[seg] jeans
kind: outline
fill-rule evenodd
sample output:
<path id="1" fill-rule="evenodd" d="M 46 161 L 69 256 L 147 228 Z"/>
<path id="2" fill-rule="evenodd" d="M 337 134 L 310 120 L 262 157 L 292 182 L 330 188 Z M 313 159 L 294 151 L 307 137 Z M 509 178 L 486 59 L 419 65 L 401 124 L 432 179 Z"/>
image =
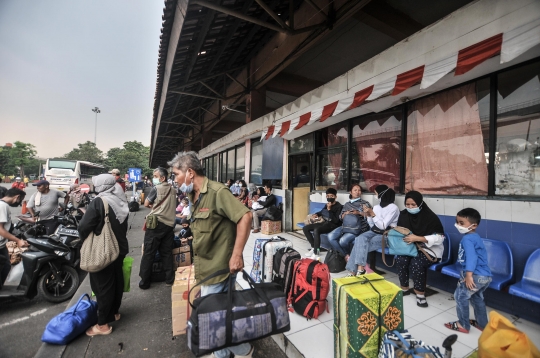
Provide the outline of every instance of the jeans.
<path id="1" fill-rule="evenodd" d="M 358 265 L 365 267 L 367 262 L 367 257 L 369 252 L 374 251 L 382 247 L 382 235 L 376 233 L 372 231 L 368 231 L 363 233 L 355 238 L 354 246 L 349 259 L 346 266 L 346 269 L 351 272 L 356 273 L 358 269 Z"/>
<path id="2" fill-rule="evenodd" d="M 356 235 L 351 233 L 342 233 L 342 227 L 338 227 L 338 228 L 334 230 L 327 235 L 330 245 L 343 256 L 348 255 L 352 250 L 352 245 L 353 247 Z"/>
<path id="3" fill-rule="evenodd" d="M 469 300 L 473 307 L 475 318 L 482 330 L 488 323 L 488 318 L 484 301 L 483 293 L 488 287 L 492 280 L 492 276 L 485 276 L 473 275 L 473 280 L 476 288 L 472 290 L 468 289 L 465 283 L 465 272 L 460 273 L 462 277 L 459 281 L 454 296 L 456 303 L 456 310 L 460 325 L 464 328 L 468 330 L 470 329 L 469 315 Z"/>
<path id="4" fill-rule="evenodd" d="M 251 345 L 248 343 L 240 343 L 242 344 L 221 349 L 212 353 L 218 358 L 228 358 L 231 353 L 237 356 L 245 356 L 249 353 L 251 349 Z M 209 285 L 201 285 L 201 297 L 211 294 L 226 292 L 228 291 L 229 280 L 236 280 L 236 275 L 230 275 L 228 278 L 221 282 L 215 284 Z"/>

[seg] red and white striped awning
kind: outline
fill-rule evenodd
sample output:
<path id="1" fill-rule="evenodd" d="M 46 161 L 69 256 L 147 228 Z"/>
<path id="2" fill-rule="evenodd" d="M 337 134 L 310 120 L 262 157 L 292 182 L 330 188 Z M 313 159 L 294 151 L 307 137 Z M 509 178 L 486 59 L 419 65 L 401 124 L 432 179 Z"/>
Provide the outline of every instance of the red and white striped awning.
<path id="1" fill-rule="evenodd" d="M 296 118 L 272 125 L 264 129 L 260 140 L 278 136 L 282 137 L 287 134 L 318 121 L 323 122 L 331 117 L 360 106 L 367 102 L 373 101 L 385 96 L 396 96 L 413 86 L 420 84 L 420 89 L 426 89 L 454 70 L 454 76 L 463 75 L 490 58 L 499 55 L 501 65 L 514 59 L 540 43 L 540 19 L 538 19 L 506 32 L 498 34 L 461 50 L 452 55 L 434 62 L 411 69 L 398 75 L 358 91 L 344 98 L 303 114 Z"/>

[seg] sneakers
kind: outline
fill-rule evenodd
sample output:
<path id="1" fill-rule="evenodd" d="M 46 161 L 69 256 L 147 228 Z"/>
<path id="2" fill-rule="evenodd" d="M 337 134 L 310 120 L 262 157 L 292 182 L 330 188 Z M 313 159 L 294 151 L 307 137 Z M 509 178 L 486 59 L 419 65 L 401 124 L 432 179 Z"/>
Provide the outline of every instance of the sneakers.
<path id="1" fill-rule="evenodd" d="M 318 255 L 319 251 L 320 250 L 316 250 L 316 252 L 313 248 L 308 251 L 308 252 L 303 255 L 307 258 L 309 258 L 318 261 L 320 261 L 320 256 Z"/>
<path id="2" fill-rule="evenodd" d="M 254 347 L 252 345 L 251 349 L 247 355 L 243 356 L 238 355 L 234 355 L 235 358 L 252 358 L 253 356 L 254 351 Z M 213 353 L 202 356 L 201 358 L 215 358 L 217 357 Z M 231 357 L 231 354 L 228 356 Z"/>
<path id="3" fill-rule="evenodd" d="M 313 255 L 314 251 L 314 250 L 312 247 L 309 251 L 304 254 L 305 257 L 309 258 Z"/>
<path id="4" fill-rule="evenodd" d="M 366 274 L 366 270 L 365 269 L 363 270 L 358 270 L 355 274 L 351 272 L 348 273 L 346 277 L 360 277 Z"/>

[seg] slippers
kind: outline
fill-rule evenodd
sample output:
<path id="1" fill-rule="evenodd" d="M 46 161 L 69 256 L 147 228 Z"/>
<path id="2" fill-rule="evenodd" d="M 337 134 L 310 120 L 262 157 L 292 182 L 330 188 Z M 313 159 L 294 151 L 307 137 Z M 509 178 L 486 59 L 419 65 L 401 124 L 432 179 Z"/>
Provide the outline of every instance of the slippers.
<path id="1" fill-rule="evenodd" d="M 110 329 L 106 331 L 102 331 L 97 328 L 98 325 L 96 324 L 91 327 L 86 331 L 86 335 L 90 336 L 105 335 L 112 333 L 112 327 L 108 328 Z"/>
<path id="2" fill-rule="evenodd" d="M 453 321 L 455 322 L 449 322 L 444 324 L 445 327 L 452 330 L 463 333 L 469 333 L 469 331 L 459 326 L 457 321 Z"/>
<path id="3" fill-rule="evenodd" d="M 481 328 L 476 320 L 472 319 L 469 320 L 471 326 L 475 327 L 476 328 L 481 331 L 483 331 L 483 328 Z"/>

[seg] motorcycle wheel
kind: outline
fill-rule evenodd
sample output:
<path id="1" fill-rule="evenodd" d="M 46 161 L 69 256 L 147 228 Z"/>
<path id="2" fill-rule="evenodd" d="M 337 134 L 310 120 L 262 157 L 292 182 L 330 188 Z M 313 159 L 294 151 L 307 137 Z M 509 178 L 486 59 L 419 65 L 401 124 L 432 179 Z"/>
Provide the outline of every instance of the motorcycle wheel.
<path id="1" fill-rule="evenodd" d="M 60 274 L 58 277 L 52 270 L 48 270 L 45 274 L 40 277 L 37 284 L 38 291 L 43 298 L 49 302 L 58 303 L 68 300 L 75 294 L 80 282 L 78 273 L 73 267 L 63 265 L 60 270 Z"/>

